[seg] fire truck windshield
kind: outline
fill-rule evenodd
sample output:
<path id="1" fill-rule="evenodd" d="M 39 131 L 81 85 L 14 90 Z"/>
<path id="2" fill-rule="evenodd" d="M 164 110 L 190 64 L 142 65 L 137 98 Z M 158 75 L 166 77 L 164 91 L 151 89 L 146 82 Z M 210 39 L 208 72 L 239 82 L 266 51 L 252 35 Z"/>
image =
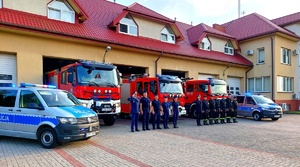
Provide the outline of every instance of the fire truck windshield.
<path id="1" fill-rule="evenodd" d="M 77 74 L 78 82 L 80 85 L 89 86 L 101 86 L 116 87 L 118 84 L 117 73 L 116 69 L 105 69 L 94 67 L 96 68 L 79 66 L 77 68 Z"/>
<path id="2" fill-rule="evenodd" d="M 211 86 L 211 90 L 212 94 L 226 94 L 227 92 L 227 85 L 225 84 L 213 84 L 215 85 Z"/>
<path id="3" fill-rule="evenodd" d="M 183 92 L 182 86 L 180 82 L 160 82 L 160 89 L 161 93 L 171 93 L 182 94 Z"/>

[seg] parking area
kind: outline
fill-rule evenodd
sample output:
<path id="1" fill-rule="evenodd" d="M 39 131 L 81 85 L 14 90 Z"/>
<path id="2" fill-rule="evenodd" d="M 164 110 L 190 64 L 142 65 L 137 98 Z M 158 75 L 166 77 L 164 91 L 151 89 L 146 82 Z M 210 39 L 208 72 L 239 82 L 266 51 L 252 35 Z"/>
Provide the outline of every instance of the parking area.
<path id="1" fill-rule="evenodd" d="M 215 166 L 300 166 L 300 135 L 299 131 L 300 127 L 299 121 L 300 115 L 293 115 L 285 114 L 283 118 L 276 121 L 272 121 L 268 119 L 258 122 L 251 119 L 238 118 L 239 124 L 214 125 L 197 127 L 194 119 L 187 118 L 183 117 L 179 119 L 178 125 L 179 129 L 167 129 L 136 132 L 132 133 L 129 127 L 130 119 L 119 119 L 114 126 L 101 126 L 100 134 L 94 137 L 89 140 L 66 143 L 61 145 L 54 149 L 45 149 L 40 146 L 37 141 L 24 139 L 6 137 L 0 136 L 0 166 L 96 166 L 181 166 L 205 166 L 203 165 Z"/>

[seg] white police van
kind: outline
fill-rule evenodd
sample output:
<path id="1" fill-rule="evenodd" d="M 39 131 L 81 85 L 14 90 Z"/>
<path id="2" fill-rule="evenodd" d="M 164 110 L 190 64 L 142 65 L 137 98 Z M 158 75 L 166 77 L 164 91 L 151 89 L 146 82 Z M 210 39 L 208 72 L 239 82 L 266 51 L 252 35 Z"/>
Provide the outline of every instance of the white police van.
<path id="1" fill-rule="evenodd" d="M 92 110 L 82 106 L 82 104 L 69 92 L 57 89 L 52 89 L 56 86 L 46 85 L 42 85 L 21 83 L 19 88 L 11 87 L 0 87 L 0 136 L 6 136 L 26 138 L 33 139 L 37 139 L 44 148 L 53 148 L 60 142 L 66 142 L 74 140 L 87 139 L 98 134 L 99 132 L 99 123 L 97 114 Z"/>

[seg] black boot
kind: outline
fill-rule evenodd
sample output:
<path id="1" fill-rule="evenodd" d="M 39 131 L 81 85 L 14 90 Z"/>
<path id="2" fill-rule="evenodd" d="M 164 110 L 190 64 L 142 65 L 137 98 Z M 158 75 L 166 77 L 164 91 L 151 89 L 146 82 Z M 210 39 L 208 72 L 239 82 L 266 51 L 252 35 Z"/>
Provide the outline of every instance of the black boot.
<path id="1" fill-rule="evenodd" d="M 214 122 L 212 118 L 210 121 L 211 123 L 209 124 L 214 125 Z"/>
<path id="2" fill-rule="evenodd" d="M 236 118 L 233 118 L 233 123 L 238 123 L 238 121 L 236 121 Z"/>
<path id="3" fill-rule="evenodd" d="M 206 118 L 204 125 L 209 125 L 207 121 L 207 120 Z"/>
<path id="4" fill-rule="evenodd" d="M 218 119 L 214 120 L 216 121 L 216 124 L 220 124 L 219 120 Z"/>
<path id="5" fill-rule="evenodd" d="M 230 120 L 230 118 L 227 118 L 227 123 L 232 123 Z"/>

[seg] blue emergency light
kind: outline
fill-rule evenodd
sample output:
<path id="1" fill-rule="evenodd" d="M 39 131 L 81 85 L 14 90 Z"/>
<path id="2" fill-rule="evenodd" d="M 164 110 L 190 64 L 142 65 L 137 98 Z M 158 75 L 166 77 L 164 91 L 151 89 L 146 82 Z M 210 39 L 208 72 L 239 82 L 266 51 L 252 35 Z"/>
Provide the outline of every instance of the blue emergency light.
<path id="1" fill-rule="evenodd" d="M 56 86 L 54 85 L 44 85 L 38 84 L 24 83 L 20 83 L 20 87 L 32 87 L 47 88 L 56 89 Z"/>

